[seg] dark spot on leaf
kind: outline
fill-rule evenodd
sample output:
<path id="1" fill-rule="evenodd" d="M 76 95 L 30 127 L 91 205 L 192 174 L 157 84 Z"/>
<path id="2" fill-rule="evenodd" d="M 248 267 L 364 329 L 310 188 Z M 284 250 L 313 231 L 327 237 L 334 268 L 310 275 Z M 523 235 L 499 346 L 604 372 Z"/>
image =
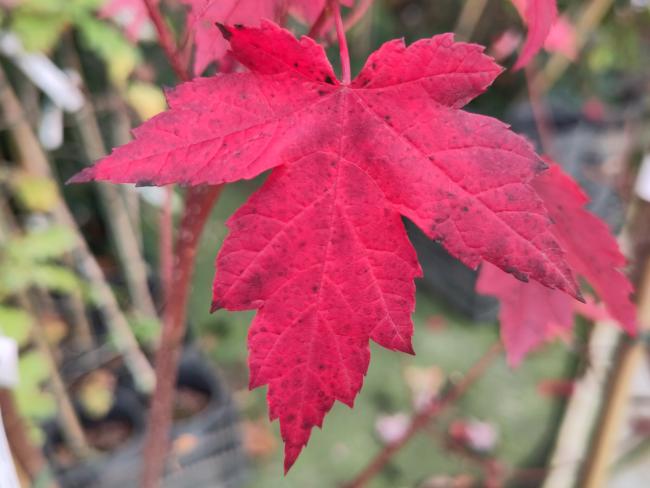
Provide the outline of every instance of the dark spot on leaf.
<path id="1" fill-rule="evenodd" d="M 469 210 L 467 206 L 463 206 L 462 208 L 461 206 L 461 210 L 464 212 L 468 212 L 468 210 Z"/>
<path id="2" fill-rule="evenodd" d="M 333 86 L 334 82 L 333 79 L 328 75 L 324 78 L 325 83 L 332 84 Z"/>

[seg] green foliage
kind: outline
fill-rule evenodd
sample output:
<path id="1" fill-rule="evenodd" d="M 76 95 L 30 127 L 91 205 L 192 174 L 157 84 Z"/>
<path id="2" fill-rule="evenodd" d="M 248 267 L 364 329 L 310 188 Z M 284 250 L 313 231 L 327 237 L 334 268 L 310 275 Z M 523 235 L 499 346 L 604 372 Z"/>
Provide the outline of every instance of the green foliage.
<path id="1" fill-rule="evenodd" d="M 137 48 L 126 40 L 118 29 L 109 23 L 96 19 L 96 11 L 103 4 L 103 0 L 25 0 L 14 9 L 11 16 L 10 27 L 21 39 L 26 49 L 30 51 L 50 52 L 54 49 L 63 33 L 69 28 L 74 27 L 78 29 L 81 35 L 82 42 L 106 63 L 111 80 L 119 86 L 123 85 L 139 60 L 139 53 Z"/>
<path id="2" fill-rule="evenodd" d="M 22 173 L 15 173 L 10 179 L 10 183 L 13 192 L 18 200 L 27 210 L 45 212 L 52 210 L 59 199 L 59 194 L 56 184 L 52 179 L 40 177 Z"/>
<path id="3" fill-rule="evenodd" d="M 0 250 L 0 297 L 13 295 L 27 289 L 31 286 L 39 286 L 46 289 L 66 293 L 71 293 L 81 289 L 83 285 L 76 274 L 67 268 L 52 261 L 62 257 L 67 252 L 73 249 L 75 242 L 75 237 L 70 230 L 59 226 L 53 226 L 43 230 L 35 231 L 26 235 L 11 238 Z"/>
<path id="4" fill-rule="evenodd" d="M 0 305 L 0 334 L 14 339 L 20 347 L 24 346 L 27 342 L 29 338 L 29 333 L 32 320 L 30 316 L 24 311 L 17 308 Z"/>
<path id="5" fill-rule="evenodd" d="M 20 382 L 18 387 L 14 391 L 16 402 L 19 409 L 24 417 L 28 420 L 34 420 L 43 419 L 54 416 L 57 408 L 54 396 L 42 386 L 49 377 L 49 364 L 46 358 L 37 351 L 30 351 L 21 355 L 19 362 L 19 372 Z M 42 433 L 35 425 L 31 425 L 31 433 L 35 441 L 42 441 Z"/>
<path id="6" fill-rule="evenodd" d="M 62 257 L 65 253 L 71 251 L 75 245 L 75 236 L 68 228 L 60 226 L 52 226 L 45 229 L 32 232 L 20 237 L 14 239 L 7 244 L 7 253 L 18 260 L 23 260 L 40 261 Z"/>
<path id="7" fill-rule="evenodd" d="M 161 329 L 161 325 L 158 320 L 151 318 L 136 318 L 131 321 L 131 327 L 136 338 L 139 344 L 146 346 L 152 346 L 156 344 L 159 338 Z"/>
<path id="8" fill-rule="evenodd" d="M 107 64 L 108 73 L 111 80 L 119 86 L 124 85 L 130 74 L 140 60 L 140 56 L 138 51 L 133 44 L 129 43 L 116 28 L 106 23 L 89 16 L 84 16 L 79 19 L 77 26 L 80 32 L 83 43 Z"/>

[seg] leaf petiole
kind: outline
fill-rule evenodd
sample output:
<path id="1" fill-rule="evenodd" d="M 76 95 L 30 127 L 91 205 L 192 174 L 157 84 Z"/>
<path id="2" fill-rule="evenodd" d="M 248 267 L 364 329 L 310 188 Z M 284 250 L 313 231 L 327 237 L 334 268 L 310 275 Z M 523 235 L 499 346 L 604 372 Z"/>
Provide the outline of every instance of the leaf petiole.
<path id="1" fill-rule="evenodd" d="M 329 0 L 330 8 L 334 16 L 341 60 L 342 74 L 342 83 L 348 86 L 351 82 L 351 73 L 349 52 L 340 10 L 340 5 L 338 0 Z"/>

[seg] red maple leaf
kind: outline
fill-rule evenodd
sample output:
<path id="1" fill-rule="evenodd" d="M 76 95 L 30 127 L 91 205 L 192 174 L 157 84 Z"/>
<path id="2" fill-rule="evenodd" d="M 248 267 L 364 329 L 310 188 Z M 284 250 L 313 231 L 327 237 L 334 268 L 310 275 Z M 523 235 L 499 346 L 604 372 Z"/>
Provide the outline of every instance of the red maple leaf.
<path id="1" fill-rule="evenodd" d="M 513 68 L 516 70 L 520 69 L 527 65 L 543 46 L 557 17 L 557 9 L 556 0 L 511 0 L 527 26 L 528 30 L 527 37 L 519 57 Z"/>
<path id="2" fill-rule="evenodd" d="M 321 47 L 306 36 L 299 40 L 272 23 L 263 22 L 261 28 L 221 27 L 236 59 L 251 72 L 212 76 L 185 83 L 167 94 L 170 109 L 135 130 L 135 140 L 74 177 L 72 181 L 102 180 L 156 184 L 219 184 L 252 177 L 275 167 L 265 184 L 227 223 L 231 231 L 218 256 L 213 308 L 259 309 L 249 335 L 251 387 L 267 384 L 271 417 L 280 419 L 287 469 L 292 465 L 315 425 L 319 426 L 336 399 L 351 406 L 369 364 L 369 338 L 389 349 L 411 352 L 414 280 L 421 272 L 399 216 L 406 216 L 471 268 L 487 260 L 525 280 L 531 278 L 578 296 L 579 292 L 550 226 L 545 209 L 529 182 L 545 167 L 529 144 L 497 120 L 459 109 L 485 90 L 502 70 L 474 44 L 454 43 L 450 33 L 405 46 L 400 40 L 388 42 L 373 54 L 352 84 L 339 83 Z"/>
<path id="3" fill-rule="evenodd" d="M 625 265 L 625 260 L 606 224 L 584 208 L 588 200 L 577 184 L 554 163 L 549 161 L 551 168 L 533 181 L 533 186 L 544 201 L 554 222 L 553 231 L 567 253 L 567 260 L 575 271 L 589 282 L 604 303 L 610 315 L 618 321 L 622 328 L 631 334 L 636 334 L 636 310 L 630 298 L 633 287 L 620 268 Z M 477 291 L 497 297 L 501 303 L 499 316 L 503 341 L 506 347 L 509 363 L 514 366 L 518 365 L 527 353 L 544 343 L 571 330 L 575 311 L 594 319 L 604 318 L 593 305 L 586 307 L 561 291 L 549 289 L 535 282 L 521 283 L 492 265 L 483 264 L 477 284 Z"/>

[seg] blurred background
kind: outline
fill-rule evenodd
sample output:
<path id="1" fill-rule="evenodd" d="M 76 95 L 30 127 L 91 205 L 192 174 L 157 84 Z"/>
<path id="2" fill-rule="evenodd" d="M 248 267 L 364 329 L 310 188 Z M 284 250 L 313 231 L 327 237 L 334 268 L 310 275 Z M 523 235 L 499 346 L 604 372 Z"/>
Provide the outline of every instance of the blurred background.
<path id="1" fill-rule="evenodd" d="M 63 186 L 70 176 L 130 139 L 130 129 L 166 108 L 162 88 L 177 83 L 147 19 L 132 33 L 133 10 L 106 13 L 106 0 L 0 0 L 0 336 L 0 351 L 18 345 L 15 372 L 8 354 L 0 354 L 0 411 L 22 486 L 98 487 L 135 486 L 151 388 L 152 358 L 161 331 L 160 216 L 169 195 L 162 188 L 99 184 Z M 475 275 L 406 223 L 426 274 L 418 283 L 413 357 L 373 347 L 370 369 L 353 411 L 337 403 L 288 476 L 283 477 L 283 449 L 277 423 L 269 423 L 264 389 L 248 391 L 246 335 L 253 313 L 209 312 L 214 259 L 227 230 L 223 222 L 260 184 L 264 177 L 227 186 L 210 216 L 201 239 L 187 313 L 187 326 L 175 399 L 171 466 L 165 487 L 331 487 L 351 480 L 381 447 L 402 435 L 412 415 L 428 400 L 449 388 L 499 339 L 496 301 L 474 292 Z M 583 486 L 591 471 L 607 468 L 607 487 L 642 487 L 650 477 L 650 364 L 644 348 L 640 360 L 629 362 L 630 343 L 612 326 L 577 317 L 574 333 L 534 352 L 515 370 L 499 355 L 465 394 L 402 448 L 368 486 L 382 487 Z M 648 0 L 559 0 L 562 23 L 526 72 L 507 70 L 468 110 L 504 119 L 564 166 L 591 196 L 591 210 L 604 218 L 623 243 L 635 284 L 642 283 L 650 244 L 650 138 L 650 5 Z M 407 42 L 453 30 L 459 39 L 480 43 L 507 68 L 512 67 L 526 30 L 513 5 L 508 0 L 376 0 L 348 33 L 354 75 L 371 52 L 390 38 L 404 37 Z M 185 12 L 181 1 L 162 1 L 174 31 L 180 32 Z M 539 136 L 529 94 L 533 88 L 547 115 L 547 132 Z M 185 189 L 175 188 L 171 204 L 174 220 L 180 219 Z M 648 175 L 636 182 L 645 157 Z M 338 70 L 336 47 L 327 52 Z"/>

